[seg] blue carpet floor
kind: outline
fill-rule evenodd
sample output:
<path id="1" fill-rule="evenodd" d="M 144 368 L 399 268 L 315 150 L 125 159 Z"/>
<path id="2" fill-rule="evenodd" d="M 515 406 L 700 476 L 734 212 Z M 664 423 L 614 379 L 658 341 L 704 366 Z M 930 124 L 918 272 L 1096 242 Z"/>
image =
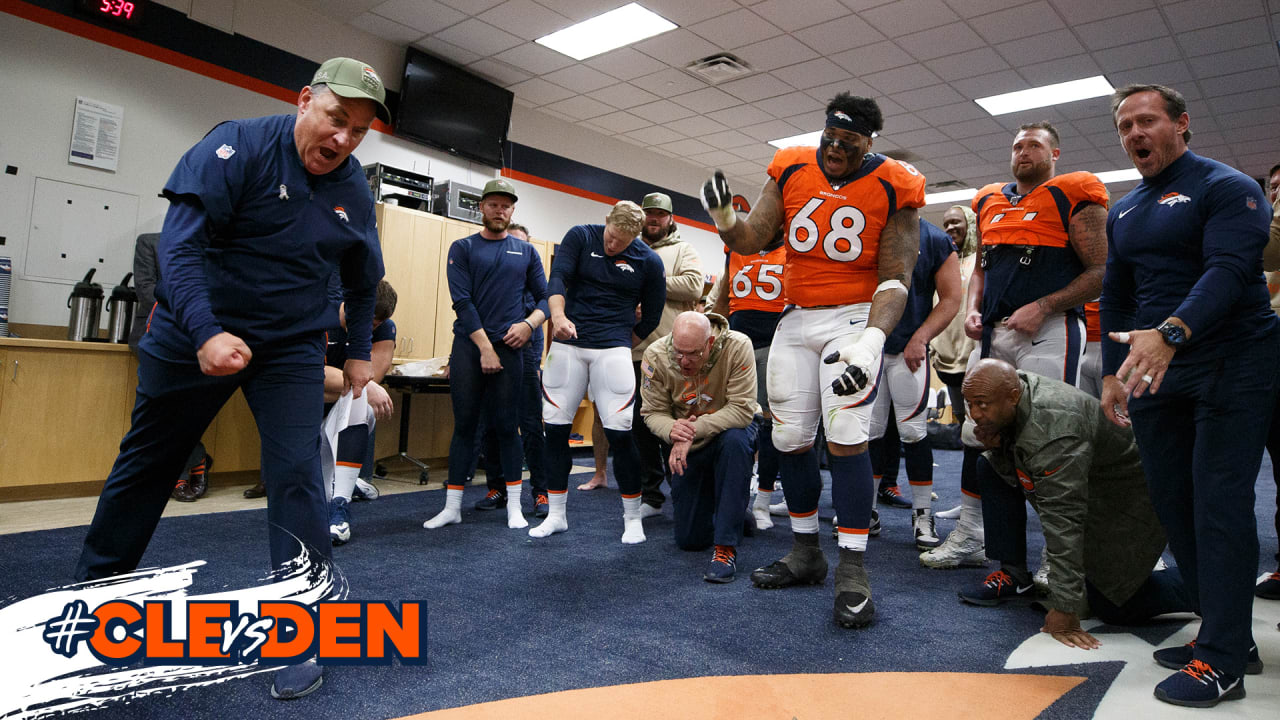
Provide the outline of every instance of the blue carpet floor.
<path id="1" fill-rule="evenodd" d="M 333 552 L 356 600 L 423 601 L 429 605 L 430 663 L 427 667 L 337 667 L 329 670 L 322 691 L 290 704 L 269 699 L 269 674 L 106 707 L 90 714 L 102 718 L 176 717 L 387 718 L 537 693 L 654 680 L 715 675 L 905 671 L 1003 673 L 1009 655 L 1040 629 L 1042 615 L 1027 607 L 977 608 L 958 603 L 955 592 L 981 580 L 984 570 L 939 571 L 920 568 L 911 538 L 909 511 L 881 508 L 884 534 L 872 540 L 867 562 L 878 610 L 876 624 L 859 632 L 839 629 L 831 623 L 831 578 L 822 586 L 765 591 L 753 588 L 745 575 L 785 554 L 792 543 L 786 522 L 745 541 L 739 552 L 739 579 L 730 585 L 711 585 L 700 580 L 710 553 L 683 553 L 674 547 L 670 514 L 646 521 L 647 543 L 621 546 L 621 503 L 615 490 L 569 493 L 569 532 L 538 541 L 505 526 L 505 513 L 471 511 L 484 488 L 467 488 L 462 524 L 426 532 L 420 524 L 443 506 L 443 492 L 401 494 L 354 505 L 353 541 Z M 205 559 L 192 593 L 253 585 L 266 569 L 265 511 L 255 510 L 162 520 L 142 565 L 158 567 Z M 0 571 L 7 603 L 69 582 L 85 527 L 0 536 Z M 1125 663 L 1113 660 L 1034 669 L 1039 674 L 1079 675 L 1089 678 L 1042 713 L 1041 718 L 1089 718 Z M 1263 569 L 1273 570 L 1275 489 L 1266 463 L 1257 489 Z M 936 510 L 958 503 L 959 452 L 936 452 Z M 1186 625 L 1180 620 L 1152 625 L 1135 633 L 1155 646 Z M 1031 513 L 1030 561 L 1034 568 L 1041 545 L 1038 522 Z M 832 559 L 835 544 L 824 521 L 821 542 Z M 822 514 L 829 521 L 830 498 L 824 498 Z M 939 521 L 939 532 L 950 532 L 953 522 Z"/>

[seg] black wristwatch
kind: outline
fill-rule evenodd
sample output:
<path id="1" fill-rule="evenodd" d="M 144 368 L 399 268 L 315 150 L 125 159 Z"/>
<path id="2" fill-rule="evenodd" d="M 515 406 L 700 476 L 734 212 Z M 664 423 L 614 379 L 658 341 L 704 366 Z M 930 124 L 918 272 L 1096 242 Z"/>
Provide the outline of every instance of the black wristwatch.
<path id="1" fill-rule="evenodd" d="M 1186 332 L 1184 328 L 1179 325 L 1166 321 L 1156 328 L 1161 334 L 1166 344 L 1176 349 L 1181 348 L 1186 342 Z"/>

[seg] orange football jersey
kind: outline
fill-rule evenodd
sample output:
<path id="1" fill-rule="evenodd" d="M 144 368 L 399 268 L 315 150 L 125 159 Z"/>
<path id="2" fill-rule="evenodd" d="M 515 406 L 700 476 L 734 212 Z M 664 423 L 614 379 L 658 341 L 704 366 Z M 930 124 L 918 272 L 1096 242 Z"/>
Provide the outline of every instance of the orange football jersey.
<path id="1" fill-rule="evenodd" d="M 1099 307 L 1099 301 L 1084 303 L 1085 322 L 1086 328 L 1086 342 L 1099 342 L 1101 338 Z"/>
<path id="2" fill-rule="evenodd" d="M 783 276 L 787 253 L 785 244 L 771 251 L 747 255 L 728 252 L 727 290 L 730 314 L 743 310 L 759 310 L 769 312 L 781 312 L 787 303 L 783 287 Z"/>
<path id="3" fill-rule="evenodd" d="M 834 188 L 818 165 L 818 150 L 814 147 L 792 147 L 776 152 L 767 172 L 781 190 L 786 233 L 786 264 L 783 280 L 786 301 L 802 307 L 826 306 L 870 302 L 879 282 L 878 257 L 880 234 L 893 213 L 904 208 L 918 208 L 924 205 L 925 178 L 913 166 L 876 154 L 867 155 L 853 179 Z"/>
<path id="4" fill-rule="evenodd" d="M 1084 204 L 1096 203 L 1104 208 L 1108 207 L 1109 197 L 1104 185 L 1096 176 L 1088 172 L 1073 172 L 1053 177 L 1039 185 L 1025 196 L 1016 196 L 1016 183 L 991 184 L 982 188 L 972 201 L 972 208 L 979 218 L 982 245 L 1009 245 L 1067 247 L 1070 217 Z"/>

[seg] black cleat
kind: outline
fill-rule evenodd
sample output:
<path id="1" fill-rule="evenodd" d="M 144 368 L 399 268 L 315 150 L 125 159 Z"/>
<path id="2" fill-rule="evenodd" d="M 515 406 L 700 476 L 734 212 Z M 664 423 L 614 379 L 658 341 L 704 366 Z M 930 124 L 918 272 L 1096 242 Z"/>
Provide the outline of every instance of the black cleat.
<path id="1" fill-rule="evenodd" d="M 804 584 L 820 584 L 824 582 L 828 568 L 826 559 L 820 548 L 797 545 L 782 559 L 752 572 L 750 578 L 755 586 L 762 589 L 775 589 Z"/>
<path id="2" fill-rule="evenodd" d="M 836 596 L 833 617 L 834 622 L 841 627 L 849 629 L 863 628 L 871 624 L 874 618 L 875 608 L 871 598 L 857 592 L 841 592 Z"/>

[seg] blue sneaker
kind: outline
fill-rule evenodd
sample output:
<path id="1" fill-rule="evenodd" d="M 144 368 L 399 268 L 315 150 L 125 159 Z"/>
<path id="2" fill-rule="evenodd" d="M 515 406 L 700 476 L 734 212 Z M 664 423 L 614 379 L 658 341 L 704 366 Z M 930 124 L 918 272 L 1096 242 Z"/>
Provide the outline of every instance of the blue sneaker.
<path id="1" fill-rule="evenodd" d="M 980 586 L 973 590 L 958 592 L 959 598 L 964 602 L 975 605 L 993 607 L 1014 599 L 1025 599 L 1034 598 L 1036 593 L 1034 583 L 1029 579 L 1023 583 L 1019 583 L 1007 572 L 1002 568 L 989 574 Z"/>
<path id="2" fill-rule="evenodd" d="M 1245 697 L 1245 690 L 1242 679 L 1216 670 L 1203 661 L 1193 659 L 1179 671 L 1157 685 L 1153 693 L 1157 699 L 1171 704 L 1190 707 L 1205 708 L 1212 707 L 1224 700 L 1237 700 Z"/>
<path id="3" fill-rule="evenodd" d="M 729 583 L 735 579 L 736 565 L 736 550 L 733 546 L 725 545 L 716 545 L 711 563 L 703 578 L 706 582 L 719 583 Z"/>
<path id="4" fill-rule="evenodd" d="M 271 697 L 282 700 L 288 700 L 300 698 L 317 690 L 323 683 L 323 668 L 313 661 L 308 661 L 303 663 L 282 668 L 276 673 L 271 690 Z"/>
<path id="5" fill-rule="evenodd" d="M 1185 645 L 1159 649 L 1153 652 L 1153 659 L 1163 667 L 1176 670 L 1181 669 L 1194 659 L 1195 639 Z M 1263 666 L 1256 643 L 1250 647 L 1245 668 L 1245 674 L 1250 675 L 1262 674 Z"/>
<path id="6" fill-rule="evenodd" d="M 330 504 L 330 510 L 329 529 L 332 545 L 342 545 L 351 539 L 349 503 L 345 498 L 334 498 Z"/>
<path id="7" fill-rule="evenodd" d="M 357 477 L 352 494 L 352 501 L 373 500 L 377 499 L 380 495 L 379 489 L 371 482 Z"/>

